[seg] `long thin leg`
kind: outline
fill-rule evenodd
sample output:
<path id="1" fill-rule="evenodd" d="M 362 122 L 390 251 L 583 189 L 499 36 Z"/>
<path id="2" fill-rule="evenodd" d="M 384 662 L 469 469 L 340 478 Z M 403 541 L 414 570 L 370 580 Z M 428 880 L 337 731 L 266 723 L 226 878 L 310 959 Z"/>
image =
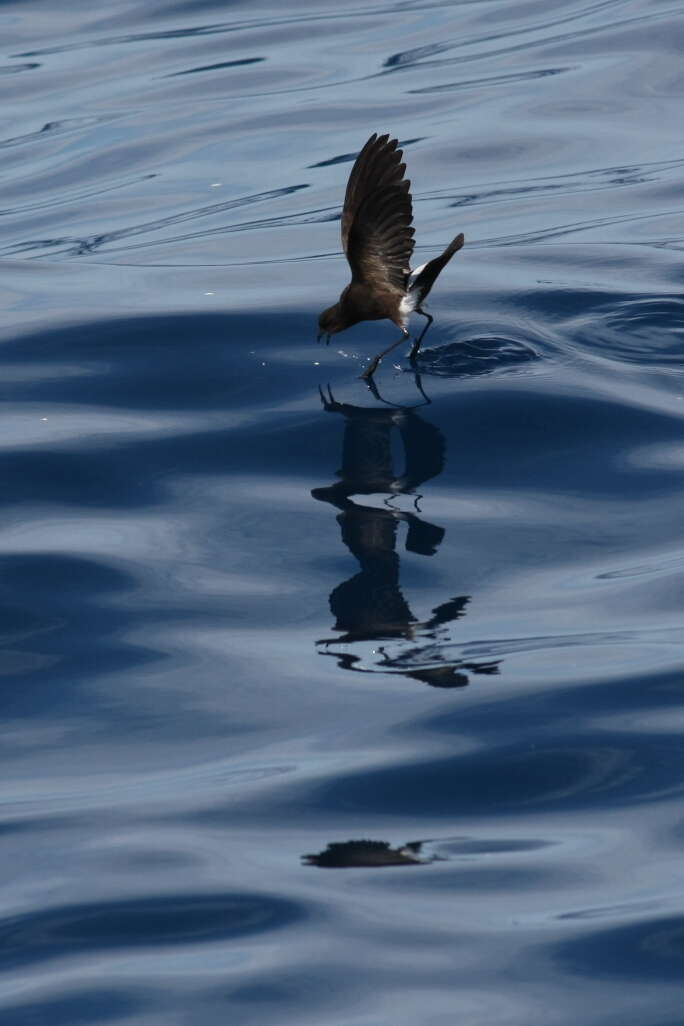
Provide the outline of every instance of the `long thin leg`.
<path id="1" fill-rule="evenodd" d="M 374 379 L 371 377 L 365 380 L 367 380 L 368 387 L 374 398 L 389 405 L 395 405 L 385 400 L 380 394 L 375 383 Z"/>
<path id="2" fill-rule="evenodd" d="M 415 360 L 420 348 L 422 340 L 427 331 L 434 319 L 429 313 L 417 307 L 415 311 L 416 312 L 427 318 L 427 322 L 420 336 L 415 340 L 409 356 L 410 361 Z"/>
<path id="3" fill-rule="evenodd" d="M 414 371 L 415 383 L 420 393 L 425 401 L 423 405 L 430 405 L 432 400 L 428 397 L 423 388 L 420 374 L 416 371 Z"/>
<path id="4" fill-rule="evenodd" d="M 361 378 L 367 380 L 372 377 L 383 357 L 409 338 L 409 333 L 406 328 L 402 328 L 402 335 L 398 340 L 374 357 L 369 367 L 362 373 Z"/>
<path id="5" fill-rule="evenodd" d="M 386 400 L 380 393 L 375 382 L 374 378 L 369 378 L 367 383 L 370 391 L 375 398 L 386 405 L 402 410 L 408 410 L 431 404 L 431 400 L 423 390 L 420 374 L 414 369 L 414 377 L 416 386 L 424 401 L 410 406 Z"/>

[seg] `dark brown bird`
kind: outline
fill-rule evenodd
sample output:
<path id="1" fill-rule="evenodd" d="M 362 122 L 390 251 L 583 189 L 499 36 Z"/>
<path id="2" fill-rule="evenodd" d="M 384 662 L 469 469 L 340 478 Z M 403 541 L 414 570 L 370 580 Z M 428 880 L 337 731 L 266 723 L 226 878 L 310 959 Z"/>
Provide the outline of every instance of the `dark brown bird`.
<path id="1" fill-rule="evenodd" d="M 324 311 L 319 318 L 319 341 L 325 333 L 329 337 L 363 320 L 389 319 L 402 330 L 401 338 L 374 357 L 361 377 L 370 378 L 385 355 L 409 337 L 407 325 L 413 311 L 427 317 L 427 324 L 411 349 L 410 360 L 416 358 L 423 336 L 434 318 L 421 308 L 438 275 L 451 258 L 464 244 L 464 234 L 457 235 L 441 255 L 411 271 L 410 261 L 414 246 L 410 181 L 404 178 L 405 168 L 397 140 L 374 133 L 358 155 L 348 181 L 341 220 L 342 244 L 352 271 L 352 281 L 343 291 L 338 302 Z"/>

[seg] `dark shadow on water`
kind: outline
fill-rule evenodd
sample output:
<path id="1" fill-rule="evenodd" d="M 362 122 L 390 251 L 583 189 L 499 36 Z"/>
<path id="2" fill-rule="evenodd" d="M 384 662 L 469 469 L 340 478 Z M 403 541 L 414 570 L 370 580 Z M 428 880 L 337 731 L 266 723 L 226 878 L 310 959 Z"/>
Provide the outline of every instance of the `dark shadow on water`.
<path id="1" fill-rule="evenodd" d="M 406 551 L 423 556 L 435 556 L 443 539 L 444 529 L 419 517 L 419 488 L 427 481 L 438 476 L 445 466 L 445 440 L 440 430 L 420 416 L 416 406 L 379 406 L 367 408 L 336 401 L 329 388 L 327 395 L 320 391 L 324 411 L 344 417 L 342 463 L 336 484 L 312 490 L 313 497 L 337 508 L 342 541 L 360 564 L 360 572 L 335 587 L 330 595 L 330 608 L 336 619 L 334 629 L 340 637 L 318 640 L 319 653 L 335 657 L 341 669 L 399 674 L 438 688 L 455 688 L 467 685 L 471 674 L 497 674 L 499 661 L 446 661 L 439 648 L 449 637 L 448 626 L 464 616 L 471 596 L 450 597 L 431 611 L 431 616 L 420 622 L 412 612 L 400 586 L 400 560 L 396 550 L 399 525 L 407 524 Z M 383 506 L 360 505 L 352 496 L 386 494 Z M 414 512 L 397 509 L 391 503 L 400 495 L 414 496 Z M 358 649 L 364 642 L 387 642 L 373 649 L 370 666 Z M 393 443 L 397 434 L 405 462 L 400 470 L 395 469 Z"/>
<path id="2" fill-rule="evenodd" d="M 104 667 L 111 673 L 139 670 L 161 657 L 150 647 L 124 642 L 119 634 L 130 620 L 126 611 L 116 607 L 115 601 L 134 589 L 135 581 L 128 573 L 96 560 L 62 553 L 29 553 L 3 554 L 0 587 L 0 679 L 12 679 L 22 686 L 4 688 L 2 708 L 4 716 L 33 718 L 65 705 L 68 694 Z M 91 702 L 79 691 L 79 708 L 83 715 Z M 8 665 L 8 650 L 15 660 Z"/>
<path id="3" fill-rule="evenodd" d="M 684 966 L 684 917 L 676 914 L 666 915 L 653 903 L 650 916 L 639 922 L 623 922 L 591 933 L 587 930 L 578 938 L 556 946 L 555 958 L 574 974 L 592 979 L 611 978 L 633 981 L 637 979 L 645 983 L 674 982 L 680 983 Z M 606 917 L 629 919 L 635 912 L 627 903 L 623 908 L 603 910 Z"/>
<path id="4" fill-rule="evenodd" d="M 63 906 L 6 918 L 0 922 L 0 950 L 4 956 L 4 968 L 41 963 L 53 958 L 87 953 L 91 955 L 112 950 L 156 949 L 171 946 L 187 946 L 241 938 L 253 934 L 269 933 L 300 921 L 304 913 L 298 904 L 275 895 L 244 892 L 173 894 L 166 896 Z"/>
<path id="5" fill-rule="evenodd" d="M 129 993 L 124 994 L 114 989 L 92 987 L 73 994 L 30 1000 L 23 1003 L 3 1007 L 2 1016 L 3 1026 L 37 1026 L 41 1023 L 49 1023 L 53 1026 L 91 1026 L 96 1022 L 101 1024 L 117 1021 L 121 1022 L 131 1018 L 144 1007 L 144 999 Z"/>

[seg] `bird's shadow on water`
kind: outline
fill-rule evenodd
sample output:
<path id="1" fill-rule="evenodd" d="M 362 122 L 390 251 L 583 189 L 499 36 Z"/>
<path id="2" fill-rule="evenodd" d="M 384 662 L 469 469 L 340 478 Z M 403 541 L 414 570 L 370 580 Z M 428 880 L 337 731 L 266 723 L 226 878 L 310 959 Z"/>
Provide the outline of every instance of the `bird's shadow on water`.
<path id="1" fill-rule="evenodd" d="M 360 572 L 334 587 L 329 598 L 336 637 L 317 640 L 318 653 L 335 657 L 339 668 L 358 672 L 400 675 L 437 688 L 458 688 L 467 685 L 472 674 L 498 674 L 499 661 L 445 659 L 443 645 L 450 640 L 450 626 L 465 616 L 471 596 L 448 596 L 421 621 L 411 610 L 400 585 L 400 559 L 396 550 L 400 524 L 407 524 L 405 550 L 427 558 L 436 555 L 445 535 L 444 528 L 421 518 L 419 487 L 442 472 L 445 464 L 446 443 L 441 431 L 416 411 L 430 402 L 416 374 L 418 402 L 414 406 L 385 403 L 374 381 L 368 386 L 374 397 L 386 405 L 367 407 L 336 401 L 330 388 L 320 391 L 323 410 L 344 418 L 341 467 L 335 484 L 312 489 L 312 497 L 337 508 L 342 541 L 359 563 Z M 414 509 L 402 510 L 393 504 L 401 496 L 412 496 Z M 360 504 L 358 496 L 385 496 L 381 504 Z M 403 467 L 396 468 L 393 441 L 402 447 Z"/>

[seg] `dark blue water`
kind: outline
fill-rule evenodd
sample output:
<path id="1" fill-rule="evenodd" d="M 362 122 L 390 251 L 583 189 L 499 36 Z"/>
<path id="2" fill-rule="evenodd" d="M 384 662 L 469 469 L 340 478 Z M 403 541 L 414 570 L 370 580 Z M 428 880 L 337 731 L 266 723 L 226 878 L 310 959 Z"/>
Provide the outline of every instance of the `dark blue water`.
<path id="1" fill-rule="evenodd" d="M 93 4 L 17 1 L 2 4 L 0 143 L 0 433 L 1 770 L 0 1020 L 4 1026 L 453 1026 L 680 1026 L 684 1021 L 684 298 L 682 294 L 684 234 L 684 4 L 675 0 L 396 2 L 363 5 L 181 2 Z M 415 375 L 398 349 L 377 372 L 377 397 L 357 378 L 366 361 L 396 335 L 386 322 L 362 325 L 317 348 L 316 317 L 347 281 L 337 221 L 350 163 L 372 130 L 402 139 L 414 193 L 419 259 L 434 255 L 460 230 L 467 240 L 431 294 L 432 326 Z"/>

